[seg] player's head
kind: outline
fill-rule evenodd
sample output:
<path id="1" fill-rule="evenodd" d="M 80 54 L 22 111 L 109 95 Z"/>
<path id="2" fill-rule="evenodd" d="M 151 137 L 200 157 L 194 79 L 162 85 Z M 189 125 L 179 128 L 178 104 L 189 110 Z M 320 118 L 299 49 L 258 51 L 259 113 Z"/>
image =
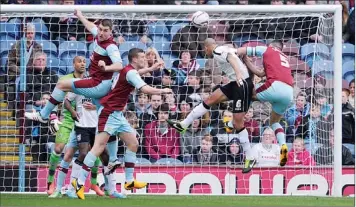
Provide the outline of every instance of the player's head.
<path id="1" fill-rule="evenodd" d="M 83 73 L 86 71 L 86 61 L 85 57 L 81 56 L 77 56 L 75 57 L 74 57 L 73 61 L 73 65 L 75 72 L 82 74 Z"/>
<path id="2" fill-rule="evenodd" d="M 212 57 L 213 53 L 213 49 L 214 50 L 216 46 L 216 42 L 215 40 L 211 38 L 207 38 L 204 42 L 204 50 L 206 54 L 208 57 Z"/>
<path id="3" fill-rule="evenodd" d="M 263 133 L 262 139 L 262 143 L 265 144 L 273 144 L 273 143 L 275 140 L 275 134 L 273 130 L 271 130 L 273 129 L 269 127 L 265 129 Z"/>
<path id="4" fill-rule="evenodd" d="M 145 53 L 144 50 L 137 48 L 133 48 L 129 50 L 128 58 L 129 62 L 134 68 L 138 70 L 144 68 L 146 63 Z"/>
<path id="5" fill-rule="evenodd" d="M 112 37 L 112 32 L 113 24 L 111 20 L 107 19 L 102 19 L 104 20 L 101 20 L 99 25 L 98 28 L 98 35 L 99 41 L 104 41 Z"/>
<path id="6" fill-rule="evenodd" d="M 268 46 L 273 47 L 279 49 L 281 52 L 283 48 L 283 42 L 279 40 L 274 40 L 268 44 L 270 45 Z"/>

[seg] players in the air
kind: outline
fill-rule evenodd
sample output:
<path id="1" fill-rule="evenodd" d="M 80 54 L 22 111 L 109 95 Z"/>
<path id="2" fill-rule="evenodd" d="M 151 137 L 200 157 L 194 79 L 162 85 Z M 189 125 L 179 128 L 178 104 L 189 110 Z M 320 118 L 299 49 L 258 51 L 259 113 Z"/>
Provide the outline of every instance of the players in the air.
<path id="1" fill-rule="evenodd" d="M 95 37 L 94 42 L 95 43 L 94 50 L 90 58 L 91 62 L 89 68 L 89 72 L 90 78 L 83 79 L 69 78 L 71 79 L 60 80 L 53 91 L 49 100 L 43 109 L 39 112 L 30 113 L 26 112 L 25 117 L 32 120 L 46 123 L 52 110 L 60 103 L 63 102 L 66 92 L 73 92 L 77 94 L 82 95 L 88 98 L 93 98 L 95 103 L 99 99 L 104 96 L 110 91 L 114 72 L 122 70 L 122 62 L 119 50 L 113 38 L 112 31 L 113 24 L 111 20 L 107 19 L 103 19 L 98 26 L 87 20 L 79 10 L 75 10 L 75 14 L 84 25 L 93 35 Z M 110 157 L 110 161 L 109 165 L 113 171 L 118 164 L 117 158 L 117 142 L 114 141 L 107 144 L 108 150 Z M 58 131 L 60 123 L 58 118 L 51 120 L 51 127 Z"/>
<path id="2" fill-rule="evenodd" d="M 219 103 L 231 100 L 233 101 L 233 121 L 229 123 L 229 126 L 234 128 L 239 137 L 241 143 L 246 154 L 245 164 L 242 173 L 249 173 L 256 162 L 253 155 L 248 137 L 248 133 L 244 125 L 244 117 L 249 108 L 252 97 L 253 89 L 254 88 L 252 80 L 249 75 L 249 71 L 244 64 L 236 54 L 236 49 L 225 46 L 218 46 L 213 38 L 207 38 L 204 43 L 205 51 L 208 56 L 216 61 L 221 69 L 226 75 L 229 78 L 230 82 L 214 91 L 205 101 L 194 108 L 186 118 L 182 122 L 177 122 L 170 120 L 167 121 L 169 124 L 180 132 L 184 132 L 192 123 L 194 120 L 199 118 L 208 112 L 211 107 Z"/>
<path id="3" fill-rule="evenodd" d="M 50 163 L 47 181 L 48 184 L 47 189 L 47 194 L 50 195 L 53 193 L 55 188 L 54 183 L 54 175 L 62 152 L 69 139 L 71 133 L 74 126 L 74 121 L 72 117 L 74 115 L 69 111 L 76 105 L 74 101 L 71 106 L 69 105 L 64 105 L 62 112 L 63 116 L 62 123 L 59 128 L 58 132 L 56 133 L 55 144 L 54 150 L 52 152 L 50 158 Z M 86 59 L 80 56 L 76 56 L 73 61 L 74 72 L 66 75 L 60 78 L 60 82 L 62 80 L 77 78 L 83 78 L 86 71 Z"/>
<path id="4" fill-rule="evenodd" d="M 253 73 L 261 77 L 266 76 L 267 80 L 264 84 L 256 88 L 256 98 L 260 101 L 272 103 L 272 112 L 270 116 L 270 124 L 276 135 L 278 142 L 281 146 L 280 159 L 280 166 L 284 166 L 287 161 L 288 147 L 287 149 L 285 134 L 283 129 L 279 122 L 293 99 L 293 79 L 287 56 L 283 54 L 282 50 L 283 48 L 283 42 L 275 40 L 270 43 L 267 47 L 263 46 L 251 47 L 243 47 L 236 49 L 239 55 L 255 56 L 262 57 L 264 69 L 257 68 L 246 56 L 245 63 Z"/>
<path id="5" fill-rule="evenodd" d="M 78 179 L 74 180 L 72 184 L 76 190 L 77 195 L 81 199 L 85 199 L 84 192 L 84 184 L 89 172 L 94 165 L 96 159 L 104 150 L 107 142 L 112 135 L 119 134 L 120 138 L 124 142 L 127 147 L 124 157 L 125 165 L 125 177 L 126 179 L 124 187 L 126 190 L 139 189 L 145 187 L 147 183 L 136 181 L 133 175 L 136 158 L 136 154 L 138 147 L 138 143 L 134 129 L 130 125 L 124 116 L 123 111 L 128 101 L 129 95 L 135 88 L 147 94 L 158 94 L 171 93 L 172 89 L 157 89 L 147 85 L 141 78 L 137 70 L 145 69 L 145 53 L 142 49 L 134 48 L 129 51 L 128 57 L 129 63 L 125 68 L 121 70 L 119 74 L 115 79 L 112 85 L 112 90 L 104 97 L 100 100 L 101 106 L 99 113 L 98 134 L 96 135 L 94 145 L 84 160 L 83 166 Z"/>

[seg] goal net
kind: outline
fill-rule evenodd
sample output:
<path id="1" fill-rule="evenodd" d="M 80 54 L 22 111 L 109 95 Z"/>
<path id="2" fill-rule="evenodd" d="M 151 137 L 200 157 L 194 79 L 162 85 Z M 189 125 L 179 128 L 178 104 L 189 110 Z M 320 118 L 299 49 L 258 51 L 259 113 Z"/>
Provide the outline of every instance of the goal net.
<path id="1" fill-rule="evenodd" d="M 163 59 L 165 68 L 142 76 L 146 83 L 158 88 L 171 87 L 175 93 L 162 96 L 147 96 L 136 91 L 130 97 L 130 102 L 126 109 L 129 122 L 136 127 L 139 143 L 135 173 L 136 179 L 148 182 L 148 187 L 131 193 L 186 194 L 218 194 L 233 195 L 237 194 L 296 195 L 332 195 L 335 173 L 342 173 L 343 195 L 354 194 L 353 168 L 334 168 L 334 145 L 330 141 L 334 133 L 335 109 L 334 83 L 338 77 L 334 71 L 334 21 L 332 12 L 292 12 L 271 12 L 268 8 L 262 12 L 247 12 L 240 9 L 232 14 L 210 9 L 207 27 L 194 27 L 191 22 L 192 11 L 183 6 L 180 13 L 159 12 L 138 6 L 137 12 L 83 12 L 90 21 L 97 22 L 102 19 L 111 19 L 114 25 L 113 34 L 119 48 L 124 65 L 128 64 L 128 51 L 135 47 L 145 49 L 148 67 L 157 59 Z M 10 6 L 1 15 L 1 73 L 5 80 L 1 83 L 0 174 L 0 191 L 46 192 L 47 187 L 48 165 L 50 153 L 54 149 L 55 136 L 50 134 L 47 125 L 24 120 L 23 111 L 39 110 L 47 100 L 59 77 L 73 72 L 73 58 L 78 55 L 86 58 L 87 67 L 90 62 L 90 57 L 95 47 L 92 36 L 76 18 L 69 7 L 64 7 L 56 12 L 11 12 Z M 271 104 L 254 101 L 244 119 L 257 164 L 250 173 L 242 174 L 244 154 L 236 132 L 224 128 L 224 123 L 231 119 L 231 102 L 225 102 L 211 108 L 208 113 L 198 120 L 183 134 L 176 133 L 165 124 L 164 120 L 157 110 L 168 107 L 169 118 L 180 121 L 198 104 L 205 100 L 216 88 L 229 82 L 219 65 L 211 59 L 205 58 L 203 42 L 207 37 L 214 38 L 218 44 L 234 47 L 265 46 L 272 40 L 280 40 L 284 42 L 283 52 L 287 55 L 294 79 L 294 100 L 281 120 L 286 136 L 290 159 L 286 167 L 279 167 L 279 149 L 274 133 L 268 130 Z M 118 191 L 122 191 L 125 178 L 123 168 L 118 168 L 116 174 Z M 118 158 L 122 160 L 126 146 L 119 140 Z M 262 67 L 263 59 L 252 57 L 254 64 Z M 266 80 L 255 77 L 254 84 L 261 84 Z M 103 175 L 99 173 L 99 185 L 104 185 Z M 47 61 L 42 72 L 41 61 Z M 340 137 L 335 137 L 334 143 L 340 143 Z M 62 114 L 61 105 L 58 109 L 58 116 Z M 29 42 L 33 36 L 34 42 Z"/>

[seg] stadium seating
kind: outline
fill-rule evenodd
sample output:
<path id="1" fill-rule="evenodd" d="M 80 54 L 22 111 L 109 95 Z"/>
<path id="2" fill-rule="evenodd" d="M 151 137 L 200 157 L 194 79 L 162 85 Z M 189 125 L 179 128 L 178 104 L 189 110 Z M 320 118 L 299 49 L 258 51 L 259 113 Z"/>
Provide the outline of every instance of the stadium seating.
<path id="1" fill-rule="evenodd" d="M 342 54 L 343 62 L 351 61 L 355 61 L 355 46 L 349 43 L 344 43 L 342 47 Z M 334 54 L 334 47 L 332 47 L 331 50 L 331 57 L 333 60 Z"/>
<path id="2" fill-rule="evenodd" d="M 301 58 L 305 60 L 308 56 L 312 56 L 317 55 L 324 59 L 328 59 L 329 57 L 330 52 L 328 47 L 324 44 L 320 43 L 310 43 L 303 45 L 301 48 L 300 55 L 301 53 Z"/>
<path id="3" fill-rule="evenodd" d="M 53 56 L 58 57 L 58 55 L 57 46 L 53 43 L 49 41 L 44 40 L 42 41 L 35 41 L 42 46 L 42 48 L 43 52 L 44 52 L 49 56 Z"/>
<path id="4" fill-rule="evenodd" d="M 324 76 L 325 78 L 332 79 L 333 75 L 334 67 L 334 65 L 332 61 L 324 60 L 318 60 L 320 61 L 315 61 L 313 64 L 312 71 L 312 75 L 314 75 L 318 74 Z"/>
<path id="5" fill-rule="evenodd" d="M 18 24 L 10 23 L 5 23 L 1 22 L 0 25 L 0 36 L 10 36 L 14 38 L 14 39 L 18 39 L 20 36 L 20 29 Z"/>
<path id="6" fill-rule="evenodd" d="M 160 54 L 167 53 L 171 53 L 170 44 L 170 42 L 166 41 L 168 42 L 154 42 L 152 46 L 153 48 L 157 49 L 157 50 Z"/>
<path id="7" fill-rule="evenodd" d="M 353 61 L 348 61 L 344 63 L 342 67 L 343 77 L 343 78 L 347 80 L 351 80 L 355 78 L 355 62 Z"/>
<path id="8" fill-rule="evenodd" d="M 156 37 L 157 36 L 162 36 L 169 37 L 169 32 L 167 27 L 166 26 L 165 22 L 161 21 L 156 21 L 158 22 L 152 22 L 147 24 L 148 29 L 149 33 L 149 37 L 152 38 Z"/>
<path id="9" fill-rule="evenodd" d="M 173 64 L 174 61 L 179 59 L 178 57 L 171 54 L 162 54 L 162 56 L 161 56 L 165 63 L 165 67 L 168 68 L 172 68 Z"/>
<path id="10" fill-rule="evenodd" d="M 77 55 L 86 56 L 87 51 L 87 47 L 85 43 L 84 42 L 74 41 L 65 41 L 59 45 L 59 56 L 62 60 L 63 58 L 63 57 L 68 55 L 68 54 L 73 57 Z"/>
<path id="11" fill-rule="evenodd" d="M 35 36 L 37 37 L 36 39 L 40 38 L 42 39 L 49 40 L 50 36 L 49 31 L 46 25 L 40 22 L 32 22 L 32 23 L 35 27 L 35 33 L 36 31 Z"/>
<path id="12" fill-rule="evenodd" d="M 301 60 L 294 56 L 289 56 L 289 61 L 291 68 L 292 72 L 299 72 L 306 73 L 310 71 L 310 69 L 308 65 L 302 60 Z"/>
<path id="13" fill-rule="evenodd" d="M 147 47 L 144 43 L 136 41 L 127 41 L 123 43 L 119 46 L 119 48 L 121 55 L 123 55 L 129 51 L 130 49 L 134 47 L 139 48 L 145 50 L 147 49 Z"/>
<path id="14" fill-rule="evenodd" d="M 47 67 L 51 70 L 58 72 L 60 69 L 61 64 L 61 60 L 60 60 L 57 58 L 48 58 L 47 56 Z"/>
<path id="15" fill-rule="evenodd" d="M 282 52 L 287 55 L 292 56 L 299 56 L 300 49 L 300 45 L 298 43 L 294 42 L 286 42 L 284 43 L 283 44 L 283 48 Z"/>
<path id="16" fill-rule="evenodd" d="M 16 40 L 15 37 L 7 35 L 0 35 L 0 41 L 15 41 Z"/>
<path id="17" fill-rule="evenodd" d="M 236 46 L 241 47 L 244 43 L 254 41 L 262 41 L 258 39 L 258 37 L 252 34 L 245 36 L 238 36 L 234 37 L 233 42 Z"/>

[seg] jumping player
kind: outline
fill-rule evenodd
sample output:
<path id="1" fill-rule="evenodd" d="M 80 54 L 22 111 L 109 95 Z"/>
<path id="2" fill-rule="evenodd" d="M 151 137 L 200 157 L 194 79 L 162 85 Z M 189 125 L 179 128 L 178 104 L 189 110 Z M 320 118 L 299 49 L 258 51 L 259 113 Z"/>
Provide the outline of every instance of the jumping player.
<path id="1" fill-rule="evenodd" d="M 119 50 L 113 38 L 112 31 L 113 24 L 111 20 L 105 19 L 101 21 L 98 27 L 93 23 L 86 19 L 79 10 L 75 10 L 75 14 L 84 25 L 93 35 L 95 37 L 94 42 L 95 44 L 92 56 L 90 57 L 91 61 L 89 68 L 89 72 L 90 78 L 84 79 L 68 79 L 59 81 L 52 93 L 50 99 L 45 106 L 40 112 L 32 113 L 25 113 L 26 118 L 44 123 L 47 123 L 50 113 L 54 108 L 57 105 L 63 101 L 65 96 L 66 92 L 73 92 L 77 94 L 82 95 L 88 98 L 99 99 L 106 95 L 110 90 L 113 75 L 115 71 L 120 71 L 122 68 L 122 62 Z M 51 120 L 51 125 L 52 123 L 55 127 L 58 131 L 58 120 Z"/>
<path id="2" fill-rule="evenodd" d="M 250 143 L 248 137 L 248 133 L 244 126 L 244 117 L 249 108 L 252 96 L 253 88 L 254 87 L 247 68 L 236 54 L 236 49 L 225 46 L 217 46 L 217 45 L 214 39 L 209 38 L 204 41 L 206 54 L 215 60 L 229 79 L 230 82 L 214 91 L 205 101 L 194 108 L 187 117 L 187 118 L 180 122 L 176 122 L 171 120 L 167 121 L 170 125 L 179 131 L 184 132 L 192 123 L 196 119 L 206 114 L 213 105 L 230 100 L 233 100 L 233 121 L 231 125 L 235 128 L 239 137 L 241 143 L 246 154 L 245 166 L 242 172 L 245 173 L 250 172 L 255 163 L 251 149 Z"/>
<path id="3" fill-rule="evenodd" d="M 136 138 L 136 134 L 124 116 L 123 111 L 127 103 L 129 95 L 135 88 L 147 94 L 157 94 L 172 93 L 171 89 L 158 89 L 148 86 L 141 78 L 137 70 L 143 69 L 145 66 L 145 54 L 142 49 L 134 48 L 129 51 L 128 57 L 129 63 L 119 74 L 115 79 L 112 85 L 112 89 L 109 94 L 102 98 L 100 102 L 102 106 L 99 110 L 98 134 L 96 135 L 94 145 L 85 158 L 84 163 L 79 178 L 73 181 L 72 184 L 75 189 L 77 194 L 80 199 L 85 199 L 84 192 L 84 184 L 90 170 L 94 165 L 95 160 L 103 151 L 110 136 L 115 135 L 119 133 L 120 138 L 123 140 L 127 147 L 124 158 L 125 164 L 125 173 L 126 181 L 124 187 L 126 190 L 139 189 L 145 187 L 147 183 L 136 181 L 133 176 L 134 169 L 136 158 L 136 154 L 138 147 L 138 142 Z"/>
<path id="4" fill-rule="evenodd" d="M 263 58 L 264 69 L 257 68 L 248 58 L 245 58 L 245 62 L 249 69 L 255 74 L 261 77 L 266 76 L 267 80 L 265 83 L 256 89 L 256 97 L 259 101 L 266 102 L 270 102 L 272 105 L 272 110 L 270 118 L 270 125 L 276 135 L 278 141 L 281 146 L 280 159 L 280 166 L 284 166 L 287 161 L 288 148 L 286 144 L 286 140 L 284 131 L 282 127 L 279 123 L 283 115 L 293 99 L 293 79 L 288 59 L 282 52 L 283 46 L 283 42 L 275 40 L 270 43 L 267 47 L 263 46 L 251 47 L 242 47 L 237 50 L 239 55 L 256 56 Z"/>
<path id="5" fill-rule="evenodd" d="M 95 37 L 94 42 L 95 44 L 92 56 L 90 57 L 91 61 L 89 68 L 89 72 L 90 78 L 84 79 L 68 79 L 59 81 L 53 91 L 49 100 L 45 106 L 40 112 L 30 113 L 25 113 L 25 117 L 32 120 L 46 123 L 50 114 L 54 107 L 63 101 L 65 96 L 66 92 L 73 92 L 77 94 L 82 95 L 88 98 L 96 99 L 94 102 L 106 95 L 110 90 L 112 82 L 112 78 L 115 71 L 120 71 L 122 68 L 122 62 L 119 50 L 113 38 L 112 31 L 113 24 L 111 20 L 107 19 L 101 20 L 101 21 L 98 27 L 93 23 L 86 19 L 79 10 L 75 10 L 75 14 L 84 25 L 93 35 Z M 115 140 L 107 144 L 110 160 L 110 165 L 113 170 L 118 163 L 116 158 L 117 154 L 117 141 Z M 55 133 L 58 130 L 60 123 L 57 118 L 56 119 L 51 120 L 51 128 L 54 128 Z"/>
<path id="6" fill-rule="evenodd" d="M 47 181 L 48 184 L 47 189 L 47 194 L 50 195 L 53 193 L 55 188 L 54 183 L 54 175 L 62 152 L 69 139 L 71 133 L 74 126 L 74 121 L 72 117 L 74 115 L 69 111 L 75 106 L 75 102 L 73 102 L 72 105 L 64 105 L 62 113 L 63 117 L 62 122 L 57 133 L 56 132 L 55 145 L 54 149 L 52 152 L 50 158 L 50 163 Z M 86 59 L 81 56 L 75 56 L 73 61 L 74 72 L 67 75 L 61 77 L 59 81 L 76 78 L 83 78 L 86 70 L 85 65 L 86 67 Z"/>

